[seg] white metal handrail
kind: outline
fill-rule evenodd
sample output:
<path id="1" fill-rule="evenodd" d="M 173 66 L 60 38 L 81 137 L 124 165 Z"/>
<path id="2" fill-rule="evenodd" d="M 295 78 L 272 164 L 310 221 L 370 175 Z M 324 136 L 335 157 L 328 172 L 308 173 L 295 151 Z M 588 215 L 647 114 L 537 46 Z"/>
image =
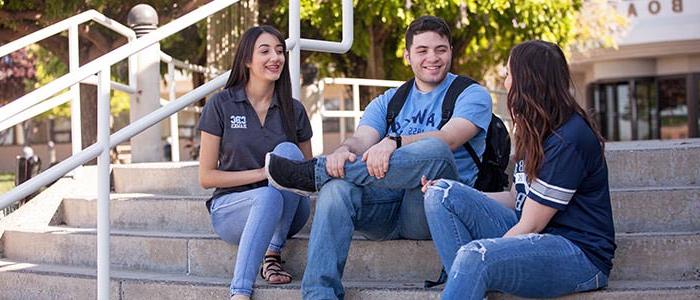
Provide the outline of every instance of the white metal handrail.
<path id="1" fill-rule="evenodd" d="M 98 135 L 97 142 L 13 189 L 0 197 L 0 208 L 6 207 L 12 203 L 27 196 L 45 185 L 50 183 L 93 158 L 98 157 L 97 230 L 97 298 L 101 300 L 110 298 L 110 222 L 109 213 L 110 171 L 109 149 L 132 137 L 221 87 L 225 84 L 230 71 L 221 75 L 172 102 L 146 115 L 110 136 L 109 116 L 110 84 L 110 67 L 115 63 L 131 56 L 136 53 L 224 8 L 239 1 L 237 0 L 217 0 L 204 5 L 140 38 L 125 45 L 79 68 L 24 96 L 15 101 L 31 101 L 26 99 L 45 99 L 97 73 L 98 99 Z M 289 52 L 297 51 L 295 55 L 290 55 L 290 65 L 295 65 L 296 69 L 290 69 L 298 100 L 300 87 L 299 72 L 300 61 L 299 50 L 304 47 L 299 35 L 300 21 L 299 0 L 291 0 L 290 4 L 290 23 L 295 22 L 294 26 L 290 26 L 290 38 L 285 42 L 293 46 Z M 343 41 L 339 43 L 318 43 L 308 40 L 309 47 L 316 47 L 339 53 L 346 52 L 352 43 L 352 34 L 346 34 L 345 29 L 352 30 L 352 0 L 343 0 Z M 77 26 L 73 26 L 71 31 L 77 31 Z"/>
<path id="2" fill-rule="evenodd" d="M 62 76 L 40 88 L 29 93 L 19 98 L 11 103 L 19 102 L 22 103 L 30 100 L 25 99 L 45 99 L 55 94 L 64 89 L 73 85 L 94 74 L 97 74 L 105 66 L 110 66 L 158 42 L 164 38 L 176 33 L 183 29 L 232 4 L 238 2 L 238 0 L 220 0 L 213 1 L 198 8 L 176 20 L 169 23 L 140 38 L 126 44 L 110 52 L 109 55 L 105 55 L 82 66 L 74 72 Z"/>
<path id="3" fill-rule="evenodd" d="M 120 23 L 109 18 L 94 10 L 89 10 L 51 25 L 0 47 L 0 57 L 21 49 L 25 47 L 66 30 L 75 25 L 78 25 L 90 21 L 94 21 L 126 37 L 136 37 L 134 31 Z"/>
<path id="4" fill-rule="evenodd" d="M 324 78 L 319 81 L 319 92 L 321 96 L 318 101 L 319 112 L 322 118 L 340 118 L 340 141 L 345 140 L 346 133 L 345 126 L 345 118 L 353 118 L 355 122 L 355 126 L 360 123 L 360 119 L 363 112 L 360 108 L 360 86 L 387 87 L 391 88 L 400 86 L 404 81 L 392 80 L 371 79 L 359 78 Z M 338 110 L 328 110 L 324 104 L 325 100 L 323 93 L 327 84 L 333 84 L 348 85 L 352 86 L 352 110 L 345 110 L 345 99 L 340 99 Z M 322 123 L 320 128 L 313 128 L 319 132 L 323 132 Z M 317 134 L 313 136 L 323 138 L 323 134 Z M 313 145 L 323 145 L 322 140 Z M 323 148 L 317 151 L 323 151 Z"/>
<path id="5" fill-rule="evenodd" d="M 1 57 L 66 30 L 68 30 L 69 51 L 69 73 L 64 76 L 69 76 L 79 68 L 78 25 L 90 21 L 94 21 L 126 37 L 130 41 L 136 40 L 136 36 L 133 30 L 109 18 L 94 10 L 89 10 L 51 25 L 0 47 L 0 57 Z M 71 100 L 71 126 L 72 154 L 78 153 L 82 148 L 81 140 L 80 103 L 80 93 L 79 84 L 75 83 L 64 88 L 70 88 L 69 96 L 59 95 L 48 101 L 44 101 L 49 97 L 57 93 L 55 92 L 42 98 L 21 97 L 0 108 L 0 130 L 6 129 L 56 106 Z M 130 89 L 136 91 L 135 69 L 137 64 L 135 57 L 129 57 L 128 62 Z M 42 109 L 32 108 L 39 105 Z M 66 100 L 60 103 L 59 99 Z"/>

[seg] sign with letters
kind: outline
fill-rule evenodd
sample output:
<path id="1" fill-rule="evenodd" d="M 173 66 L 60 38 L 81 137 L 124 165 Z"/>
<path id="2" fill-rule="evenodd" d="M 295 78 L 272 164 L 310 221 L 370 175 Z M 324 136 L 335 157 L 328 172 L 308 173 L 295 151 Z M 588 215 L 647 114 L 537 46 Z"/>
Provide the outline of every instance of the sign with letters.
<path id="1" fill-rule="evenodd" d="M 627 45 L 700 39 L 700 1 L 696 0 L 618 0 L 613 2 L 617 7 L 619 13 L 629 18 L 630 24 L 628 31 L 619 42 L 620 45 Z"/>

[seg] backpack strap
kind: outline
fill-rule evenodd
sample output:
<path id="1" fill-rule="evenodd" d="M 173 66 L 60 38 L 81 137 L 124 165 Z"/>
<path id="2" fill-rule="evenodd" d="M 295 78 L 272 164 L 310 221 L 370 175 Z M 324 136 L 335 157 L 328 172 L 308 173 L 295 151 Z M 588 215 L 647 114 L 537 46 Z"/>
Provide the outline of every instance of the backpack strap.
<path id="1" fill-rule="evenodd" d="M 451 84 L 447 91 L 443 101 L 442 110 L 442 118 L 438 128 L 441 129 L 450 119 L 453 114 L 457 98 L 464 90 L 477 82 L 470 78 L 465 76 L 458 76 Z M 480 171 L 482 168 L 481 161 L 470 143 L 468 141 L 463 145 L 477 166 Z"/>
<path id="2" fill-rule="evenodd" d="M 407 99 L 409 93 L 414 84 L 415 79 L 413 78 L 404 83 L 399 87 L 394 95 L 390 100 L 387 107 L 387 113 L 386 117 L 387 127 L 387 134 L 390 133 L 394 125 L 396 118 L 399 114 Z"/>
<path id="3" fill-rule="evenodd" d="M 440 123 L 437 129 L 441 129 L 449 120 L 453 114 L 456 101 L 459 95 L 467 88 L 477 82 L 472 79 L 468 77 L 462 76 L 457 76 L 451 84 L 448 89 L 445 95 L 442 106 L 442 118 Z"/>

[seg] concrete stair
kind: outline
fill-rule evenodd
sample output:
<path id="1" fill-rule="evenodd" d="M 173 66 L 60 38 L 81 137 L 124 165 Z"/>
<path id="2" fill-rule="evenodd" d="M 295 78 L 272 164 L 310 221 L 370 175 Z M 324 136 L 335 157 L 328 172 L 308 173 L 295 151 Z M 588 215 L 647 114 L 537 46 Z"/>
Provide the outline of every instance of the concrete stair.
<path id="1" fill-rule="evenodd" d="M 112 234 L 112 264 L 115 268 L 209 276 L 231 277 L 237 248 L 219 240 L 216 235 L 158 232 L 114 230 Z M 618 252 L 611 278 L 615 280 L 700 280 L 700 273 L 697 268 L 700 264 L 700 232 L 686 233 L 647 233 L 619 234 L 617 238 Z M 357 238 L 352 244 L 344 275 L 345 279 L 359 281 L 384 280 L 388 278 L 401 281 L 420 281 L 435 276 L 441 269 L 432 241 L 410 241 L 402 240 L 378 242 Z M 37 232 L 9 230 L 5 232 L 5 257 L 11 260 L 36 263 L 89 266 L 95 266 L 96 252 L 96 238 L 94 229 L 78 229 L 66 227 L 49 227 Z M 303 236 L 293 238 L 288 243 L 285 257 L 287 269 L 296 277 L 301 277 L 305 266 L 307 239 Z"/>
<path id="2" fill-rule="evenodd" d="M 91 268 L 57 265 L 41 265 L 15 262 L 6 260 L 0 260 L 0 284 L 16 287 L 12 289 L 3 289 L 3 299 L 94 299 L 96 295 L 95 270 Z M 111 299 L 227 299 L 229 278 L 209 277 L 116 270 L 112 272 Z M 602 299 L 632 299 L 649 300 L 662 298 L 683 300 L 697 299 L 699 281 L 614 281 L 604 290 L 567 296 L 559 299 L 597 300 Z M 346 299 L 399 299 L 408 300 L 439 299 L 440 288 L 423 289 L 420 282 L 373 282 L 346 281 Z M 256 299 L 300 299 L 300 282 L 296 280 L 290 284 L 282 286 L 273 286 L 261 281 L 256 282 Z M 516 297 L 495 293 L 490 295 L 488 299 L 516 299 Z M 37 290 L 37 286 L 45 287 Z"/>
<path id="3" fill-rule="evenodd" d="M 112 241 L 112 299 L 226 299 L 237 248 L 219 240 L 212 230 L 204 202 L 212 192 L 198 188 L 196 162 L 119 165 L 113 166 L 114 188 L 111 204 Z M 567 299 L 700 299 L 700 139 L 669 142 L 636 142 L 607 144 L 607 153 L 618 246 L 610 286 L 604 290 L 563 297 Z M 85 177 L 63 180 L 16 213 L 17 217 L 0 220 L 0 299 L 94 299 L 96 253 L 94 177 Z M 423 289 L 421 281 L 435 278 L 441 268 L 432 241 L 393 241 L 377 242 L 355 237 L 345 271 L 347 299 L 438 299 L 441 288 Z M 284 254 L 287 268 L 297 280 L 301 278 L 306 261 L 307 240 L 311 219 L 304 230 L 289 241 Z M 299 281 L 283 286 L 270 286 L 261 281 L 256 284 L 255 299 L 300 299 Z M 489 299 L 513 299 L 512 295 L 492 294 Z M 39 221 L 27 221 L 20 217 L 38 215 Z"/>

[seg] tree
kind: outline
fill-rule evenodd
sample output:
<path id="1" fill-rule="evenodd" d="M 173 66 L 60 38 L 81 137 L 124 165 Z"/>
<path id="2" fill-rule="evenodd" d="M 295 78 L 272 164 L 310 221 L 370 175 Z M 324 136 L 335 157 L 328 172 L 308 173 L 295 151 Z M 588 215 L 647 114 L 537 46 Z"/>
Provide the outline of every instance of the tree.
<path id="1" fill-rule="evenodd" d="M 177 1 L 167 0 L 97 0 L 91 1 L 69 0 L 5 0 L 0 2 L 0 44 L 7 43 L 64 19 L 90 9 L 94 9 L 125 25 L 129 10 L 137 4 L 145 3 L 158 8 L 160 25 L 164 24 L 210 1 L 208 0 Z M 93 22 L 89 22 L 79 26 L 80 44 L 80 66 L 126 43 L 125 38 Z M 81 84 L 81 98 L 82 142 L 84 148 L 96 142 L 96 86 Z M 66 34 L 59 34 L 39 42 L 40 46 L 58 59 L 63 66 L 68 66 L 68 43 Z M 48 70 L 49 73 L 56 70 Z M 54 74 L 59 76 L 64 74 Z"/>
<path id="2" fill-rule="evenodd" d="M 303 57 L 320 65 L 322 74 L 326 76 L 344 76 L 404 80 L 413 75 L 403 59 L 405 30 L 412 20 L 421 15 L 433 15 L 443 17 L 451 27 L 454 45 L 452 71 L 480 79 L 494 66 L 505 63 L 511 48 L 520 42 L 531 39 L 541 39 L 554 42 L 566 48 L 581 39 L 586 39 L 589 45 L 594 45 L 596 41 L 606 41 L 598 44 L 611 45 L 611 29 L 601 26 L 598 18 L 606 18 L 617 13 L 603 0 L 546 0 L 536 1 L 514 0 L 475 0 L 471 1 L 449 0 L 417 1 L 405 0 L 364 0 L 354 2 L 354 43 L 349 53 L 341 55 L 318 53 L 308 54 Z M 341 2 L 336 0 L 301 0 L 302 30 L 304 37 L 328 40 L 341 40 Z M 272 21 L 281 28 L 286 28 L 287 5 L 279 5 L 274 9 Z M 603 15 L 581 20 L 580 16 L 584 8 L 589 6 L 590 1 Z M 596 33 L 587 26 L 595 26 Z M 614 17 L 616 22 L 625 23 Z"/>
<path id="3" fill-rule="evenodd" d="M 28 54 L 27 49 L 22 49 L 11 54 L 0 58 L 0 87 L 0 105 L 4 105 L 13 99 L 20 97 L 23 93 L 27 86 L 32 85 L 36 79 L 35 58 Z"/>

